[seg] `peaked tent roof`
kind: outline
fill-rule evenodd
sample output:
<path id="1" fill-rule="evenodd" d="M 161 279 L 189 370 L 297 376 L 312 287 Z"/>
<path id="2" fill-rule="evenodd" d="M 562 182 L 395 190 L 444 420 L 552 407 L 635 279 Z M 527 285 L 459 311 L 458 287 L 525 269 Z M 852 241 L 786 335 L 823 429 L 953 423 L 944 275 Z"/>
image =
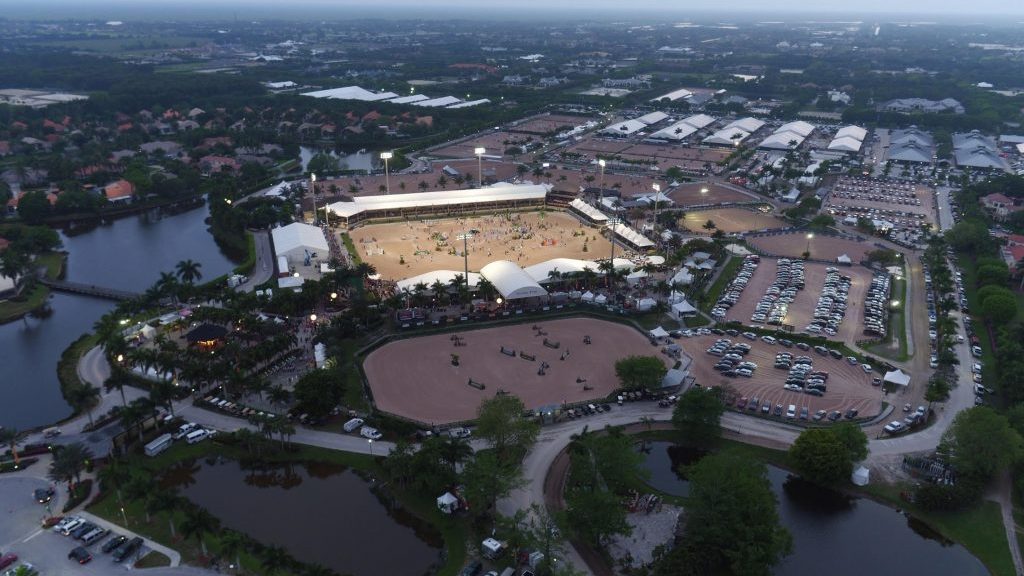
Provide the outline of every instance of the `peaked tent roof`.
<path id="1" fill-rule="evenodd" d="M 488 264 L 479 270 L 482 277 L 491 282 L 502 296 L 508 300 L 544 296 L 548 293 L 525 271 L 515 263 L 505 260 L 500 260 Z"/>
<path id="2" fill-rule="evenodd" d="M 283 254 L 298 248 L 306 248 L 325 251 L 329 249 L 327 241 L 320 228 L 299 222 L 295 222 L 286 226 L 272 229 L 272 237 L 276 254 Z"/>

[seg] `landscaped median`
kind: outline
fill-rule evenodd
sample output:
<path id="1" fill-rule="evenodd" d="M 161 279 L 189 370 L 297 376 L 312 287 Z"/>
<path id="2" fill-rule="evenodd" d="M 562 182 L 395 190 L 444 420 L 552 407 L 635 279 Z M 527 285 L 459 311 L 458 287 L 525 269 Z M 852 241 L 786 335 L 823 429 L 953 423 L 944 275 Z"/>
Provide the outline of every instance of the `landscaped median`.
<path id="1" fill-rule="evenodd" d="M 22 294 L 0 302 L 0 324 L 11 322 L 44 306 L 51 293 L 49 288 L 37 282 L 25 290 Z M 40 267 L 45 267 L 47 278 L 52 280 L 60 278 L 63 274 L 66 254 L 59 252 L 49 252 L 36 257 L 34 264 Z"/>

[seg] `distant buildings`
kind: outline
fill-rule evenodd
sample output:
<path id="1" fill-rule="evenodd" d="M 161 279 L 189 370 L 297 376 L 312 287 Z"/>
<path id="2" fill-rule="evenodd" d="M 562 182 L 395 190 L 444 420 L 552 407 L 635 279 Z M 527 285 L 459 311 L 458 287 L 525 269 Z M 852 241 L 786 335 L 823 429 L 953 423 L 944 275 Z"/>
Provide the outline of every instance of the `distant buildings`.
<path id="1" fill-rule="evenodd" d="M 935 158 L 935 149 L 934 140 L 931 135 L 920 130 L 915 125 L 905 130 L 893 130 L 890 137 L 890 146 L 887 159 L 894 162 L 911 163 L 931 163 Z"/>
<path id="2" fill-rule="evenodd" d="M 59 103 L 64 103 L 82 100 L 87 100 L 89 96 L 66 93 L 21 89 L 2 89 L 0 92 L 0 104 L 6 104 L 14 106 L 25 106 L 35 108 L 42 108 Z"/>
<path id="3" fill-rule="evenodd" d="M 867 129 L 852 125 L 844 127 L 837 131 L 835 136 L 828 146 L 827 150 L 853 154 L 859 152 L 867 135 Z"/>
<path id="4" fill-rule="evenodd" d="M 1018 205 L 1017 201 L 1000 193 L 993 193 L 980 198 L 980 202 L 985 209 L 989 211 L 996 220 L 1003 220 L 1012 213 L 1024 209 L 1024 207 Z"/>
<path id="5" fill-rule="evenodd" d="M 995 139 L 982 135 L 979 131 L 975 130 L 968 133 L 957 133 L 952 136 L 956 166 L 985 170 L 994 170 L 1009 171 L 1009 163 L 1000 154 Z"/>
<path id="6" fill-rule="evenodd" d="M 920 98 L 906 98 L 891 100 L 882 104 L 879 109 L 884 112 L 911 113 L 939 113 L 951 111 L 957 114 L 963 114 L 965 110 L 961 103 L 955 99 L 949 98 L 936 101 Z"/>
<path id="7" fill-rule="evenodd" d="M 799 147 L 808 136 L 815 130 L 815 126 L 804 121 L 794 121 L 783 125 L 777 129 L 774 133 L 763 140 L 759 146 L 760 148 L 778 150 L 790 150 Z"/>

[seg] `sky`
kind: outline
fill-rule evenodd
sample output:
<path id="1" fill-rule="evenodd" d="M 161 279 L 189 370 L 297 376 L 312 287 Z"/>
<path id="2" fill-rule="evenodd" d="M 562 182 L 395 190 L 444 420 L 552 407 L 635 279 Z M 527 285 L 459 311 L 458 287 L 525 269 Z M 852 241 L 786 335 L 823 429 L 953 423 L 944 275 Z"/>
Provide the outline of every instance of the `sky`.
<path id="1" fill-rule="evenodd" d="M 301 13 L 321 13 L 325 15 L 351 10 L 376 13 L 381 16 L 414 17 L 414 13 L 449 8 L 465 11 L 491 12 L 500 11 L 503 16 L 519 14 L 527 19 L 543 18 L 545 13 L 557 12 L 563 15 L 609 15 L 617 13 L 649 16 L 659 14 L 670 16 L 715 12 L 733 17 L 783 15 L 838 13 L 867 15 L 874 14 L 916 15 L 921 17 L 954 15 L 979 16 L 1009 15 L 1024 18 L 1024 0 L 631 0 L 627 3 L 619 0 L 516 0 L 501 2 L 490 0 L 247 0 L 41 0 L 34 2 L 19 0 L 0 0 L 0 13 L 12 17 L 26 16 L 59 18 L 64 17 L 84 17 L 87 13 L 99 17 L 114 17 L 118 12 L 136 14 L 150 12 L 164 18 L 168 11 L 175 12 L 185 9 L 182 17 L 195 17 L 202 13 L 244 10 L 265 15 L 278 13 L 283 17 L 296 17 Z M 400 14 L 391 11 L 405 8 Z"/>

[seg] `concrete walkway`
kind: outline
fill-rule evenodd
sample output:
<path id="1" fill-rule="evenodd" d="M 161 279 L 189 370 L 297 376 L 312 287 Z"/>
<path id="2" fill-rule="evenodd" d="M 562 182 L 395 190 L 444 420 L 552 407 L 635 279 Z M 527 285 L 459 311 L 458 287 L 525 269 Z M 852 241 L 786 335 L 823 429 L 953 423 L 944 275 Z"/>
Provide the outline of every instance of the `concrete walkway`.
<path id="1" fill-rule="evenodd" d="M 144 539 L 144 546 L 149 548 L 166 556 L 170 559 L 170 566 L 175 567 L 179 566 L 181 562 L 181 556 L 179 552 L 148 539 L 141 535 L 136 533 L 121 525 L 112 523 L 91 513 L 84 511 L 79 511 L 74 514 L 113 532 L 120 533 L 130 537 L 139 537 Z"/>

